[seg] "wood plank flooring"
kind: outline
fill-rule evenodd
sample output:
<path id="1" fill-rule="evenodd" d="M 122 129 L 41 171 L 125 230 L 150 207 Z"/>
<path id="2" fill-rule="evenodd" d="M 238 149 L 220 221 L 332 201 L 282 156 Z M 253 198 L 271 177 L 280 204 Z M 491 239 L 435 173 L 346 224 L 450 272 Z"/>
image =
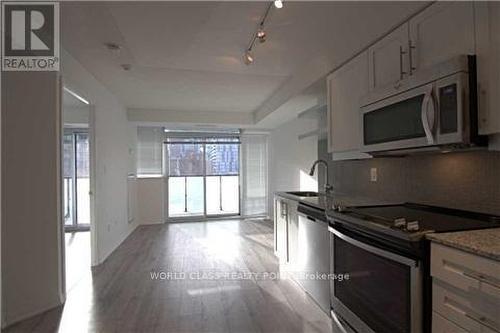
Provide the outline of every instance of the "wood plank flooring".
<path id="1" fill-rule="evenodd" d="M 293 281 L 263 278 L 264 273 L 278 273 L 278 262 L 273 253 L 273 230 L 271 222 L 258 220 L 219 220 L 221 221 L 139 226 L 107 260 L 72 287 L 64 307 L 58 308 L 15 325 L 4 331 L 9 333 L 20 332 L 214 332 L 331 332 L 330 319 Z M 186 274 L 185 279 L 164 279 L 164 274 L 177 272 L 176 278 L 181 278 L 182 273 Z M 191 279 L 204 272 L 204 279 Z M 151 277 L 152 272 L 160 274 L 157 279 Z M 262 274 L 248 277 L 249 272 Z"/>

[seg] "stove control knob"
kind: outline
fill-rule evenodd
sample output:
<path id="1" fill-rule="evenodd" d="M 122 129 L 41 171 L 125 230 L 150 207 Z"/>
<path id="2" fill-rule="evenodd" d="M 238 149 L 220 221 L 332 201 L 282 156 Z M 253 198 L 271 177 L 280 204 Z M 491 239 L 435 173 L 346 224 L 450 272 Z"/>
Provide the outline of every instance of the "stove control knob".
<path id="1" fill-rule="evenodd" d="M 394 221 L 393 226 L 399 228 L 404 228 L 406 225 L 406 219 L 404 218 L 396 218 Z"/>
<path id="2" fill-rule="evenodd" d="M 410 231 L 418 231 L 420 229 L 419 226 L 419 222 L 417 221 L 413 221 L 411 222 L 407 222 L 406 227 L 407 230 Z"/>

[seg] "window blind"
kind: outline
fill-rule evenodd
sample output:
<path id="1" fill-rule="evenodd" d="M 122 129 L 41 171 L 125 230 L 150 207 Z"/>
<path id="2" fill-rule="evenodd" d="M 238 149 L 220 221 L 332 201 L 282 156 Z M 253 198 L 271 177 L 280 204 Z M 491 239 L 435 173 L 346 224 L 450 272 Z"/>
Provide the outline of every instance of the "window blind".
<path id="1" fill-rule="evenodd" d="M 268 190 L 267 181 L 268 159 L 268 139 L 266 134 L 246 134 L 241 136 L 242 162 L 242 215 L 247 216 L 268 215 Z"/>
<path id="2" fill-rule="evenodd" d="M 162 149 L 164 137 L 163 134 L 163 129 L 159 127 L 137 127 L 137 175 L 162 175 Z"/>

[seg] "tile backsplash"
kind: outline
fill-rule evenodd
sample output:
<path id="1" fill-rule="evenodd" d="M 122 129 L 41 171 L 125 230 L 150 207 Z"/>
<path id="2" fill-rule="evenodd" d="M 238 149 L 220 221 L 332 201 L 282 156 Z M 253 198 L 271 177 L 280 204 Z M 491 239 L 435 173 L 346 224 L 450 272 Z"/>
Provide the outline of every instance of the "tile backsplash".
<path id="1" fill-rule="evenodd" d="M 356 196 L 371 197 L 389 201 L 406 201 L 500 215 L 500 152 L 484 151 L 476 151 L 439 154 L 417 155 L 400 158 L 376 158 L 365 160 L 343 161 L 332 161 L 326 153 L 324 144 L 319 144 L 319 158 L 327 158 L 330 163 L 330 177 L 337 192 L 348 193 Z M 376 182 L 370 181 L 370 168 L 377 168 L 378 178 Z"/>
<path id="2" fill-rule="evenodd" d="M 433 155 L 406 158 L 407 162 L 407 195 L 409 201 L 427 204 L 433 204 L 453 208 L 476 211 L 500 215 L 500 152 L 470 152 Z"/>

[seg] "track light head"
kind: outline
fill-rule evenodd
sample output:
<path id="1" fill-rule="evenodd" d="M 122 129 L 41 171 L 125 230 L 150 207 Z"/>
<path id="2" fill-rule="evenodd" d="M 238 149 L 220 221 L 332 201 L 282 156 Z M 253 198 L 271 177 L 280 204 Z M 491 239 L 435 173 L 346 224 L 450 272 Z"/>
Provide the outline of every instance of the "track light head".
<path id="1" fill-rule="evenodd" d="M 253 63 L 254 59 L 252 53 L 251 54 L 250 50 L 247 50 L 244 55 L 244 63 L 247 65 L 249 65 Z"/>
<path id="2" fill-rule="evenodd" d="M 283 7 L 283 3 L 282 0 L 275 0 L 274 2 L 274 6 L 279 9 L 281 9 Z"/>
<path id="3" fill-rule="evenodd" d="M 264 43 L 266 40 L 267 35 L 266 34 L 265 30 L 261 27 L 258 31 L 256 37 L 257 35 L 257 39 L 258 38 L 260 43 Z"/>

